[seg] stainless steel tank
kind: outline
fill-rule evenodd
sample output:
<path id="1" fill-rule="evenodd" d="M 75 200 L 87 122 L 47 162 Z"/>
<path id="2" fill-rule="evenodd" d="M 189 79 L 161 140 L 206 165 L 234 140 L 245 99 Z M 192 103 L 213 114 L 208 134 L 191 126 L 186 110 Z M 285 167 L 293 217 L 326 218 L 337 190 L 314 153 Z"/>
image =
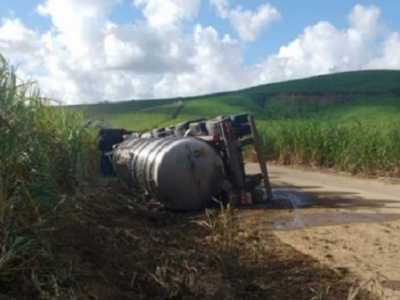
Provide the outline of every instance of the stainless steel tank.
<path id="1" fill-rule="evenodd" d="M 195 211 L 203 208 L 212 201 L 212 197 L 220 194 L 225 175 L 223 162 L 218 153 L 206 142 L 194 137 L 167 137 L 163 138 L 143 138 L 127 140 L 116 146 L 112 159 L 118 177 L 126 181 L 129 185 L 137 187 L 162 203 L 168 208 L 177 211 Z"/>

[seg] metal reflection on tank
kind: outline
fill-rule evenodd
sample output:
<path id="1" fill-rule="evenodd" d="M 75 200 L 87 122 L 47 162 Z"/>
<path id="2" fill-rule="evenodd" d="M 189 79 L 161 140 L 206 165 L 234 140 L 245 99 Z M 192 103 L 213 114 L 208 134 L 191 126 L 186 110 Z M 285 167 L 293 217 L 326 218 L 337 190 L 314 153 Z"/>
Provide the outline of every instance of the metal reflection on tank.
<path id="1" fill-rule="evenodd" d="M 112 159 L 118 177 L 125 180 L 129 185 L 138 187 L 151 196 L 157 199 L 168 208 L 177 211 L 194 211 L 204 208 L 212 201 L 212 197 L 220 194 L 225 176 L 223 161 L 217 152 L 207 143 L 194 137 L 167 137 L 165 138 L 142 138 L 127 140 L 116 146 Z"/>

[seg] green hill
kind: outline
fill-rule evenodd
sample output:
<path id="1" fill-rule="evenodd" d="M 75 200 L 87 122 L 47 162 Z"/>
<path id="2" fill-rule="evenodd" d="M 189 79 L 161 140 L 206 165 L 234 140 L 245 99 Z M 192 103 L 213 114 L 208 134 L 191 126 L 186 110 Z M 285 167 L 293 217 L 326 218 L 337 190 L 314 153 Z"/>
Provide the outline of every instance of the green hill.
<path id="1" fill-rule="evenodd" d="M 136 100 L 114 103 L 105 103 L 89 105 L 73 106 L 68 109 L 82 110 L 87 118 L 108 120 L 113 126 L 136 130 L 147 130 L 201 117 L 209 118 L 221 114 L 236 114 L 246 112 L 255 114 L 269 160 L 285 164 L 301 164 L 332 168 L 355 173 L 363 173 L 378 176 L 400 176 L 400 71 L 373 70 L 338 73 L 258 86 L 242 90 L 193 97 L 156 100 Z M 180 114 L 174 118 L 179 107 Z"/>
<path id="2" fill-rule="evenodd" d="M 88 118 L 108 119 L 114 126 L 141 130 L 165 125 L 190 118 L 209 117 L 220 114 L 231 114 L 245 111 L 255 114 L 258 119 L 276 119 L 322 117 L 338 118 L 343 120 L 357 118 L 360 122 L 373 121 L 381 122 L 382 118 L 398 119 L 398 111 L 400 107 L 400 71 L 390 71 L 379 70 L 375 71 L 356 71 L 317 76 L 308 78 L 258 86 L 242 90 L 192 97 L 157 100 L 136 100 L 113 103 L 105 103 L 70 106 L 71 109 L 83 110 Z M 177 120 L 171 119 L 178 106 L 177 101 L 186 104 Z"/>

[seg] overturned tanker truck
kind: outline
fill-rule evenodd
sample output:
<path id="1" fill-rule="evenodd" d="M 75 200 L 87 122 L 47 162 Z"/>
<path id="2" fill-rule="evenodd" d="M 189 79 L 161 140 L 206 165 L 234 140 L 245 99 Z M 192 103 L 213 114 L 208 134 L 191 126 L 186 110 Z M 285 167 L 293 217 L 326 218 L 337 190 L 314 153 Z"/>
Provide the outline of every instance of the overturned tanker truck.
<path id="1" fill-rule="evenodd" d="M 103 174 L 107 176 L 115 176 L 131 187 L 138 189 L 151 199 L 159 201 L 166 208 L 173 211 L 187 212 L 200 210 L 211 204 L 214 198 L 225 203 L 229 202 L 238 205 L 252 204 L 252 192 L 264 181 L 266 192 L 264 200 L 272 200 L 272 194 L 265 160 L 253 116 L 248 114 L 241 114 L 233 116 L 221 116 L 208 120 L 204 119 L 189 121 L 165 128 L 158 128 L 150 132 L 141 133 L 133 132 L 122 129 L 101 129 L 99 133 L 99 148 L 102 152 L 101 165 Z M 243 156 L 244 146 L 254 145 L 262 173 L 250 175 L 245 173 L 245 164 Z"/>

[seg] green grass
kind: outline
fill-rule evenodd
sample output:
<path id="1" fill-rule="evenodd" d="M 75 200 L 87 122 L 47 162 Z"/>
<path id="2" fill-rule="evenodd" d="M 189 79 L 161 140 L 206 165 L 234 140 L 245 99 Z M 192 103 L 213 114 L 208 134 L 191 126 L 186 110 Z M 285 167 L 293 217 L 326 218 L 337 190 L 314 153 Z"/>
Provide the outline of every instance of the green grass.
<path id="1" fill-rule="evenodd" d="M 96 135 L 94 130 L 83 127 L 83 116 L 59 107 L 49 108 L 49 101 L 41 97 L 34 83 L 21 83 L 16 77 L 14 69 L 8 65 L 4 58 L 0 56 L 0 250 L 0 294 L 8 289 L 7 282 L 13 281 L 13 288 L 36 282 L 36 292 L 55 285 L 63 280 L 63 270 L 59 268 L 40 239 L 32 237 L 32 228 L 54 214 L 56 209 L 63 203 L 69 203 L 72 196 L 84 190 L 93 177 L 97 169 Z"/>
<path id="2" fill-rule="evenodd" d="M 400 122 L 389 122 L 378 125 L 363 125 L 357 122 L 342 124 L 334 120 L 295 120 L 291 121 L 280 121 L 260 122 L 259 127 L 268 159 L 284 165 L 297 164 L 308 165 L 325 168 L 331 168 L 356 174 L 366 174 L 376 176 L 385 176 L 400 177 Z"/>

